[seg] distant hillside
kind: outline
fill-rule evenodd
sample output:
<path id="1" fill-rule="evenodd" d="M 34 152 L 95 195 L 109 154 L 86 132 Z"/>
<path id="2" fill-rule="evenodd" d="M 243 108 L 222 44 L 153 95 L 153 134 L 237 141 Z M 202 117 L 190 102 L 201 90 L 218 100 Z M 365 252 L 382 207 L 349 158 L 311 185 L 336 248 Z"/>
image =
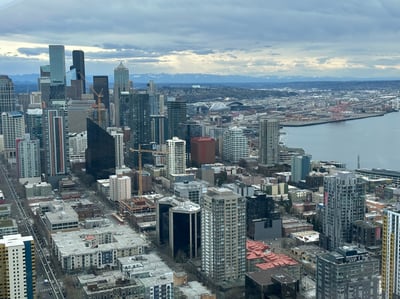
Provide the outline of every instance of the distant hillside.
<path id="1" fill-rule="evenodd" d="M 298 76 L 294 77 L 279 77 L 275 76 L 267 77 L 257 77 L 234 75 L 189 74 L 134 74 L 129 77 L 133 82 L 135 88 L 145 88 L 147 83 L 152 80 L 160 87 L 166 86 L 175 87 L 186 87 L 191 85 L 212 86 L 230 86 L 248 88 L 282 88 L 305 89 L 309 88 L 328 89 L 370 89 L 399 88 L 400 81 L 396 80 L 374 80 L 370 79 L 366 80 L 356 80 L 353 78 L 318 78 L 302 77 Z M 37 82 L 39 74 L 22 74 L 20 75 L 14 75 L 10 76 L 15 84 L 15 89 L 17 93 L 24 92 L 38 91 Z M 113 85 L 113 76 L 109 75 L 109 85 L 111 89 Z M 87 82 L 91 85 L 93 76 L 87 75 Z"/>

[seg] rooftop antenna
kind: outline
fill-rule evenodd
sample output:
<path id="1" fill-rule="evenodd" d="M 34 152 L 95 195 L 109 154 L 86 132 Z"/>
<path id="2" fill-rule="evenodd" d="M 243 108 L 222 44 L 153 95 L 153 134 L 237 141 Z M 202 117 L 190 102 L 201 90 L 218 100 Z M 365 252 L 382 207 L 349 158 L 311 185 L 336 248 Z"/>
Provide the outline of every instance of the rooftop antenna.
<path id="1" fill-rule="evenodd" d="M 362 168 L 360 166 L 360 156 L 358 153 L 357 158 L 357 169 L 358 169 Z"/>

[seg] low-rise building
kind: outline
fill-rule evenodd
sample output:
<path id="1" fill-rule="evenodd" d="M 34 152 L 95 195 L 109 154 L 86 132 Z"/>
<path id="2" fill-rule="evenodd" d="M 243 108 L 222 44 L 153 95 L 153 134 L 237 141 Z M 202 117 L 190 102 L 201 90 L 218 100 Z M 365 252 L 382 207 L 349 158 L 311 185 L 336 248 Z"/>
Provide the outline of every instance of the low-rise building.
<path id="1" fill-rule="evenodd" d="M 92 268 L 96 268 L 100 269 L 108 266 L 112 267 L 117 265 L 117 258 L 122 257 L 143 254 L 145 250 L 148 246 L 148 242 L 126 225 L 120 225 L 116 226 L 111 225 L 103 227 L 99 227 L 94 229 L 83 229 L 78 231 L 62 232 L 51 234 L 52 241 L 51 242 L 52 247 L 51 249 L 64 271 L 82 270 Z"/>

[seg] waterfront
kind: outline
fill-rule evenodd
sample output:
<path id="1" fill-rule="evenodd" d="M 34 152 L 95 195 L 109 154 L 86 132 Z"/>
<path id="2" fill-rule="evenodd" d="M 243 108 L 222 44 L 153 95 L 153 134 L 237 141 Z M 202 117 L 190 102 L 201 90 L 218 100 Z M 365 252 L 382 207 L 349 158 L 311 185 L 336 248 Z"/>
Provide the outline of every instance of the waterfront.
<path id="1" fill-rule="evenodd" d="M 382 168 L 400 171 L 400 113 L 390 113 L 380 117 L 375 117 L 349 121 L 332 123 L 302 127 L 285 127 L 281 130 L 286 133 L 281 136 L 281 140 L 286 145 L 290 147 L 300 147 L 304 149 L 306 153 L 311 154 L 313 160 L 333 160 L 346 163 L 348 169 L 353 169 L 357 168 L 357 157 L 360 156 L 360 164 L 361 168 Z"/>

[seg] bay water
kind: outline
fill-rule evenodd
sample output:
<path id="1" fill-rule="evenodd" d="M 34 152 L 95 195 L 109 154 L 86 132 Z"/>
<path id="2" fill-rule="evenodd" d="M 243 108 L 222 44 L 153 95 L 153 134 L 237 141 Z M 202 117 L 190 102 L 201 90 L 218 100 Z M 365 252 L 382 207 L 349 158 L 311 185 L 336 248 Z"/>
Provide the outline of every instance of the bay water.
<path id="1" fill-rule="evenodd" d="M 376 117 L 317 125 L 300 127 L 284 127 L 281 131 L 285 133 L 281 136 L 281 140 L 287 147 L 302 147 L 307 153 L 312 155 L 312 160 L 331 160 L 346 163 L 347 169 L 351 170 L 358 168 L 358 156 L 361 168 L 380 168 L 400 171 L 400 112 L 393 112 L 380 117 Z"/>

